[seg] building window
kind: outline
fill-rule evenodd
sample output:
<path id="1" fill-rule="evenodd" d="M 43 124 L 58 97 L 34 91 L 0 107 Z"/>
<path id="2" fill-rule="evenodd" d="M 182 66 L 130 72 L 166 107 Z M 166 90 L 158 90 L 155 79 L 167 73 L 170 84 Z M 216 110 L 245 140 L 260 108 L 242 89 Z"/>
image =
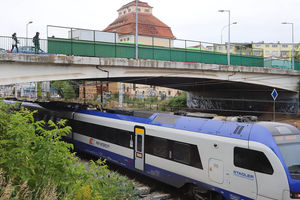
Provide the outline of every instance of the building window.
<path id="1" fill-rule="evenodd" d="M 131 9 L 129 7 L 128 12 L 131 12 Z"/>
<path id="2" fill-rule="evenodd" d="M 276 47 L 275 48 L 279 46 L 277 44 L 273 44 L 272 47 Z"/>
<path id="3" fill-rule="evenodd" d="M 255 47 L 260 47 L 261 45 L 260 44 L 256 44 Z"/>
<path id="4" fill-rule="evenodd" d="M 264 46 L 268 48 L 270 46 L 267 44 Z"/>
<path id="5" fill-rule="evenodd" d="M 277 56 L 278 55 L 278 51 L 272 51 L 272 56 Z"/>
<path id="6" fill-rule="evenodd" d="M 119 16 L 122 15 L 122 12 L 119 12 Z"/>
<path id="7" fill-rule="evenodd" d="M 145 12 L 149 12 L 149 9 L 145 9 Z"/>
<path id="8" fill-rule="evenodd" d="M 142 9 L 138 8 L 138 12 L 141 12 L 141 10 Z"/>
<path id="9" fill-rule="evenodd" d="M 260 55 L 260 51 L 255 51 L 252 53 L 256 56 L 259 56 Z"/>
<path id="10" fill-rule="evenodd" d="M 125 14 L 126 14 L 126 11 L 122 12 Z"/>
<path id="11" fill-rule="evenodd" d="M 281 56 L 286 56 L 287 55 L 287 51 L 281 51 Z"/>
<path id="12" fill-rule="evenodd" d="M 287 48 L 289 46 L 287 44 L 283 44 L 282 46 L 283 48 Z"/>
<path id="13" fill-rule="evenodd" d="M 270 55 L 270 51 L 265 51 L 266 56 L 267 55 Z"/>
<path id="14" fill-rule="evenodd" d="M 168 93 L 169 97 L 171 95 L 171 91 L 169 89 Z"/>
<path id="15" fill-rule="evenodd" d="M 219 46 L 219 50 L 222 50 L 224 48 L 220 47 Z"/>

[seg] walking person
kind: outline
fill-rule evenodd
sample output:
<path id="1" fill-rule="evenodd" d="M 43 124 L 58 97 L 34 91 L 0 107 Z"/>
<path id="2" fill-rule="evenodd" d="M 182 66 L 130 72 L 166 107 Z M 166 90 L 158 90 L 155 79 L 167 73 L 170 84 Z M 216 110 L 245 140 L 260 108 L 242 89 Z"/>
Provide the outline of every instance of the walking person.
<path id="1" fill-rule="evenodd" d="M 35 54 L 39 54 L 40 47 L 39 38 L 39 32 L 36 32 L 36 34 L 33 38 L 33 42 L 35 47 Z"/>
<path id="2" fill-rule="evenodd" d="M 16 49 L 17 54 L 18 52 L 18 45 L 17 45 L 19 42 L 17 39 L 16 33 L 13 33 L 12 36 L 12 48 L 10 52 L 12 52 L 15 47 Z"/>

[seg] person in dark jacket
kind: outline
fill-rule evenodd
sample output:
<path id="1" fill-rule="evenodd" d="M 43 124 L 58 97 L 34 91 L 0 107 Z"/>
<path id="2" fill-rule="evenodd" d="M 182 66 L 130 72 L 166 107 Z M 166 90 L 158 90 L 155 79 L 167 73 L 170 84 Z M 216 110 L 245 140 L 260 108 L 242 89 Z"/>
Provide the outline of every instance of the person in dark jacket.
<path id="1" fill-rule="evenodd" d="M 17 54 L 18 52 L 18 45 L 17 45 L 19 42 L 17 39 L 16 33 L 13 33 L 12 38 L 12 48 L 10 52 L 12 52 L 15 47 L 16 49 Z"/>
<path id="2" fill-rule="evenodd" d="M 35 54 L 38 54 L 40 49 L 39 36 L 39 32 L 36 32 L 36 34 L 33 38 L 33 42 L 35 47 Z"/>

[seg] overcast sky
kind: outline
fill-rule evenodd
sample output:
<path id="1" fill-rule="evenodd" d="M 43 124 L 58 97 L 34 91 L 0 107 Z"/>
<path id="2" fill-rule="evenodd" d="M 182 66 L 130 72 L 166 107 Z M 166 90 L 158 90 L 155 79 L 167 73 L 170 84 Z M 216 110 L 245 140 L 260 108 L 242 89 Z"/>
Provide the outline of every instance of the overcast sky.
<path id="1" fill-rule="evenodd" d="M 257 42 L 261 41 L 270 42 L 291 42 L 291 37 L 292 31 L 291 25 L 283 25 L 280 23 L 286 21 L 294 23 L 295 42 L 300 42 L 300 0 L 197 0 L 144 0 L 150 4 L 153 8 L 153 14 L 167 25 L 172 28 L 173 33 L 177 38 L 220 43 L 221 37 L 221 31 L 224 26 L 228 24 L 228 14 L 217 12 L 221 9 L 231 10 L 231 22 L 235 21 L 239 23 L 231 26 L 231 42 Z M 0 36 L 9 36 L 15 31 L 19 37 L 26 36 L 26 22 L 33 21 L 29 26 L 29 36 L 32 37 L 37 30 L 41 33 L 41 38 L 46 38 L 46 30 L 47 25 L 53 25 L 74 27 L 98 30 L 102 30 L 117 18 L 117 10 L 123 5 L 131 1 L 129 0 L 23 0 L 0 0 Z M 227 28 L 223 33 L 223 40 L 227 40 Z"/>

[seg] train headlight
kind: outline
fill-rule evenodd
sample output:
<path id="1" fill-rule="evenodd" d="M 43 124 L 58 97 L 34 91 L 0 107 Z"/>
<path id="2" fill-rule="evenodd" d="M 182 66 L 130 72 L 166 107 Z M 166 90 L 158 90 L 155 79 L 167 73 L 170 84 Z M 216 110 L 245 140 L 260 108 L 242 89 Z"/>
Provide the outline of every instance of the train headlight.
<path id="1" fill-rule="evenodd" d="M 300 199 L 300 193 L 292 192 L 290 192 L 290 197 L 293 199 Z"/>

